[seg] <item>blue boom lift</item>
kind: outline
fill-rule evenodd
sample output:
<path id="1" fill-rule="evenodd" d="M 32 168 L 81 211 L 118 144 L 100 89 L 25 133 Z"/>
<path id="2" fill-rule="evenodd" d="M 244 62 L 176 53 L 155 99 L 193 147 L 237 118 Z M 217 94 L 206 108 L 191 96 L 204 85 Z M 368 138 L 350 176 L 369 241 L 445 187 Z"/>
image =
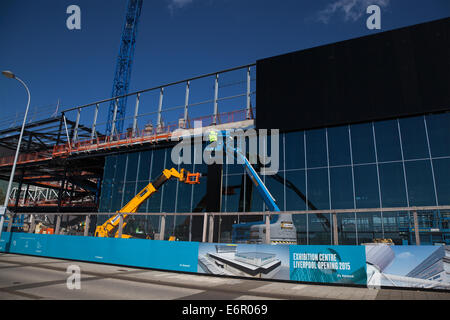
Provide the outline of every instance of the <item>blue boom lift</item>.
<path id="1" fill-rule="evenodd" d="M 268 208 L 268 211 L 277 212 L 281 211 L 277 205 L 275 200 L 254 168 L 242 151 L 239 146 L 234 147 L 233 138 L 225 131 L 211 131 L 210 138 L 211 145 L 206 148 L 210 151 L 220 152 L 223 151 L 227 154 L 231 155 L 236 159 L 238 164 L 243 164 L 248 175 Z M 296 244 L 297 240 L 296 229 L 291 214 L 276 214 L 271 216 L 270 225 L 270 238 L 272 244 L 280 243 L 291 244 Z M 241 223 L 232 225 L 232 239 L 233 243 L 264 243 L 266 228 L 265 221 L 256 221 L 258 222 Z M 219 135 L 222 139 L 218 139 Z M 223 143 L 227 141 L 231 143 Z"/>

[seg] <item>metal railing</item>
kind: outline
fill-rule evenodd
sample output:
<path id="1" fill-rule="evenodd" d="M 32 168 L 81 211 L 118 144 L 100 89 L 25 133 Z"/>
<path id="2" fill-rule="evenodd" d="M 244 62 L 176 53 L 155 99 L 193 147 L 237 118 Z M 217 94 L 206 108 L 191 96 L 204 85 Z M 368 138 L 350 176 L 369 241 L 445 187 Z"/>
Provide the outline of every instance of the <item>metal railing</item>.
<path id="1" fill-rule="evenodd" d="M 243 109 L 244 119 L 254 119 L 254 112 L 255 102 L 251 103 L 257 90 L 252 83 L 255 79 L 253 74 L 256 69 L 256 63 L 237 67 L 203 75 L 131 93 L 125 95 L 103 100 L 63 110 L 61 112 L 64 119 L 70 116 L 75 118 L 75 124 L 70 133 L 65 122 L 65 133 L 69 145 L 55 146 L 54 155 L 92 144 L 104 143 L 108 141 L 111 143 L 126 138 L 138 138 L 143 136 L 168 133 L 177 128 L 192 128 L 193 119 L 206 122 L 210 125 L 215 125 L 231 119 L 223 119 Z M 129 101 L 131 96 L 136 100 L 127 109 L 126 113 L 121 115 L 118 109 L 118 103 L 120 99 L 125 98 Z M 82 123 L 87 127 L 91 128 L 91 136 L 89 140 L 80 141 L 78 132 Z M 114 115 L 110 123 L 106 121 L 110 106 L 115 101 Z M 132 124 L 123 132 L 117 129 L 119 123 L 122 123 L 129 120 Z M 108 124 L 112 132 L 106 132 Z"/>
<path id="2" fill-rule="evenodd" d="M 159 217 L 159 225 L 155 233 L 154 240 L 165 240 L 167 224 L 167 219 L 171 217 L 188 217 L 191 225 L 193 217 L 199 217 L 202 222 L 202 231 L 201 242 L 213 242 L 214 236 L 218 234 L 215 230 L 215 225 L 219 222 L 218 226 L 221 227 L 220 223 L 223 217 L 237 217 L 242 221 L 242 217 L 258 216 L 262 217 L 266 228 L 265 238 L 263 243 L 271 243 L 270 227 L 270 217 L 274 215 L 283 214 L 290 214 L 295 218 L 297 216 L 306 216 L 306 222 L 312 216 L 329 222 L 329 234 L 332 238 L 332 243 L 327 244 L 337 245 L 342 244 L 339 239 L 343 232 L 343 225 L 339 221 L 340 216 L 350 214 L 354 215 L 355 220 L 365 218 L 365 214 L 388 213 L 406 214 L 406 221 L 403 221 L 403 226 L 414 234 L 414 241 L 416 245 L 421 245 L 421 234 L 424 228 L 421 216 L 439 213 L 439 215 L 446 215 L 450 220 L 450 206 L 423 206 L 417 207 L 368 208 L 360 209 L 315 210 L 272 212 L 201 212 L 169 213 L 165 212 L 143 213 L 131 213 L 128 217 Z M 77 216 L 81 217 L 85 216 L 83 231 L 77 235 L 89 236 L 93 235 L 91 224 L 91 218 L 94 216 L 111 216 L 118 213 L 85 213 L 71 213 L 22 213 L 16 214 L 12 213 L 8 213 L 9 218 L 6 222 L 8 232 L 11 232 L 13 224 L 8 223 L 20 218 L 21 222 L 27 219 L 29 223 L 28 232 L 35 232 L 36 218 L 40 216 L 56 216 L 54 234 L 61 234 L 61 222 L 63 217 Z M 124 221 L 123 215 L 127 213 L 121 213 L 118 231 L 118 236 L 122 238 Z M 450 233 L 450 228 L 448 225 L 445 232 Z M 306 234 L 308 238 L 308 223 L 306 226 Z M 393 231 L 387 228 L 386 235 Z M 189 241 L 196 241 L 189 236 Z M 396 228 L 395 232 L 399 232 L 399 228 Z M 220 241 L 220 236 L 218 242 L 228 242 L 226 241 Z M 362 233 L 368 230 L 361 230 Z M 440 223 L 443 221 L 436 221 L 435 222 Z M 356 233 L 358 232 L 356 223 Z M 219 221 L 215 220 L 219 217 Z M 314 232 L 309 230 L 310 233 Z"/>

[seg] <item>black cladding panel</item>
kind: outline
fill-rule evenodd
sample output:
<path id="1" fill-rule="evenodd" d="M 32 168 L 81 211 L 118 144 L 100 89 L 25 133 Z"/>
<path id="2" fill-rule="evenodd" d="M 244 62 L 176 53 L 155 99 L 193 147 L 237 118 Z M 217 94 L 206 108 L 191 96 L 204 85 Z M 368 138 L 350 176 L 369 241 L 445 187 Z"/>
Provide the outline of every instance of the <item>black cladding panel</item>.
<path id="1" fill-rule="evenodd" d="M 257 61 L 257 106 L 256 128 L 263 129 L 297 130 L 392 118 L 424 113 L 450 110 L 450 43 L 449 39 L 450 17 L 426 23 L 295 52 Z"/>

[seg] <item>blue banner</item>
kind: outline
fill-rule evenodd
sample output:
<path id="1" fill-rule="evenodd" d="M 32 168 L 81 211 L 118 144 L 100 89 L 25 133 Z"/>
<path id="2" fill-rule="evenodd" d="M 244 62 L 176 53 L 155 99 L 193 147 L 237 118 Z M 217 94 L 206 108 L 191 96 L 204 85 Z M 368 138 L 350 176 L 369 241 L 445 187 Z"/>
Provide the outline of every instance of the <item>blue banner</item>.
<path id="1" fill-rule="evenodd" d="M 366 285 L 367 281 L 365 251 L 364 246 L 336 246 L 310 245 L 306 246 L 298 245 L 290 245 L 290 280 L 305 282 L 334 283 L 351 284 Z"/>
<path id="2" fill-rule="evenodd" d="M 57 258 L 133 266 L 169 270 L 192 272 L 197 272 L 198 250 L 198 242 L 177 242 L 155 240 L 103 238 L 76 236 L 35 234 L 21 233 L 13 233 L 3 232 L 0 242 L 0 252 L 4 252 L 25 254 Z"/>

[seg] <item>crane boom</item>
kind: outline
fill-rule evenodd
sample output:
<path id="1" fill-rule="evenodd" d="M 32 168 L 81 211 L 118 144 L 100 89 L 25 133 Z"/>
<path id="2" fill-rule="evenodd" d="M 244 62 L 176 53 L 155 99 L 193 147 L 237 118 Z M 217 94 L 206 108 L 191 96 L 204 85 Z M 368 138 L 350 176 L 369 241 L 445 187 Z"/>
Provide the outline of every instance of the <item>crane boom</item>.
<path id="1" fill-rule="evenodd" d="M 181 169 L 179 173 L 176 169 L 172 168 L 173 169 L 164 169 L 160 176 L 156 178 L 153 182 L 151 182 L 145 187 L 123 207 L 119 210 L 117 214 L 109 219 L 104 223 L 96 228 L 95 236 L 100 237 L 118 237 L 118 228 L 120 220 L 120 216 L 122 216 L 124 221 L 124 227 L 126 224 L 126 218 L 131 214 L 137 212 L 140 206 L 152 195 L 159 190 L 162 185 L 173 177 L 176 178 L 182 182 L 188 184 L 198 184 L 200 175 L 199 173 L 191 173 L 183 169 Z M 128 235 L 123 237 L 129 237 Z"/>
<path id="2" fill-rule="evenodd" d="M 126 95 L 128 92 L 134 53 L 139 19 L 141 12 L 143 0 L 128 0 L 127 11 L 122 34 L 120 47 L 116 65 L 115 73 L 112 92 L 112 98 Z M 122 132 L 127 102 L 127 97 L 111 100 L 108 115 L 108 120 L 106 130 L 106 135 L 109 135 Z"/>

